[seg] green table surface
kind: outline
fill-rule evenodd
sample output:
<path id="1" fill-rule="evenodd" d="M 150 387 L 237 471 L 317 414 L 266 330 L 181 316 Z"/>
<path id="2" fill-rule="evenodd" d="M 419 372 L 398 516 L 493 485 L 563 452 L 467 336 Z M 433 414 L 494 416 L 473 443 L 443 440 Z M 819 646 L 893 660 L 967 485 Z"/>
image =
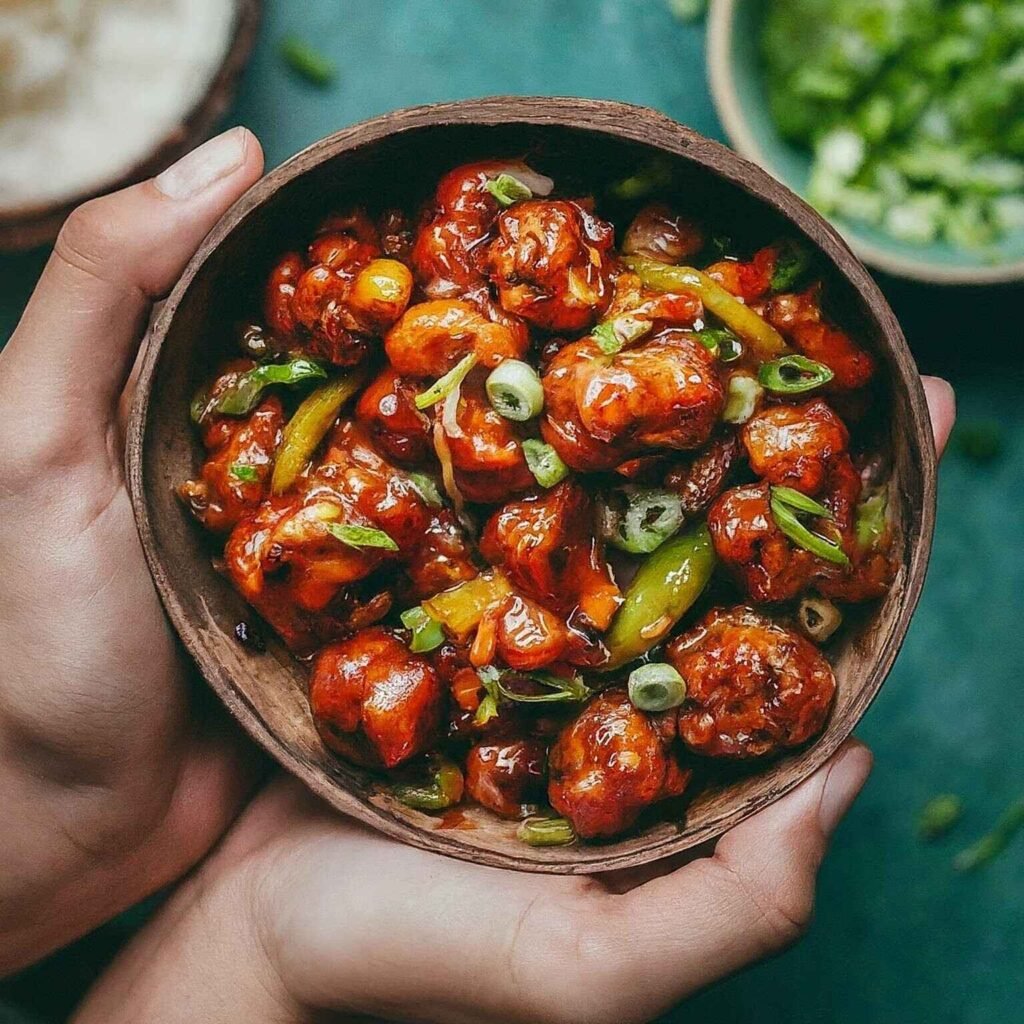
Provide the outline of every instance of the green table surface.
<path id="1" fill-rule="evenodd" d="M 1024 412 L 1021 401 L 1024 288 L 950 291 L 883 279 L 883 287 L 900 317 L 923 371 L 944 373 L 957 387 L 963 421 L 991 417 L 1003 425 L 1003 454 L 982 466 L 953 451 L 943 465 L 937 538 L 925 594 L 899 662 L 858 732 L 877 755 L 873 778 L 837 836 L 821 875 L 816 920 L 808 938 L 786 954 L 718 985 L 683 1005 L 665 1021 L 867 1024 L 1006 1024 L 1024 1017 L 1024 836 L 987 869 L 964 877 L 951 869 L 952 853 L 990 825 L 1009 801 L 1024 794 L 1024 681 L 1019 670 L 1024 657 Z M 403 0 L 383 4 L 336 0 L 270 0 L 256 55 L 229 120 L 246 124 L 261 136 L 270 166 L 333 129 L 400 106 L 500 93 L 599 96 L 650 105 L 710 136 L 723 137 L 704 80 L 703 28 L 675 21 L 660 0 Z M 6 987 L 8 1001 L 32 1008 L 33 1020 L 58 1020 L 125 931 L 123 925 L 109 927 Z M 320 91 L 291 76 L 277 57 L 277 44 L 285 33 L 299 33 L 336 60 L 340 72 L 333 87 Z M 46 254 L 0 258 L 0 342 L 12 330 Z M 914 816 L 930 795 L 948 790 L 963 795 L 967 813 L 955 833 L 945 842 L 923 847 L 914 836 Z M 0 1023 L 26 1019 L 0 1003 Z"/>

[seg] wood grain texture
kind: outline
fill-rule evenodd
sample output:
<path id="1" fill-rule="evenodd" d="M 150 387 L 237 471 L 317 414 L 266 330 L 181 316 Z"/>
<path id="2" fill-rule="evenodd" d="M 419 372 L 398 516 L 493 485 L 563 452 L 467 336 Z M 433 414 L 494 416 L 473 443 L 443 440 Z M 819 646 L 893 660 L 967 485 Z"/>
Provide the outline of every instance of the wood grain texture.
<path id="1" fill-rule="evenodd" d="M 208 681 L 252 738 L 334 807 L 398 839 L 437 852 L 500 867 L 556 873 L 581 873 L 635 866 L 691 848 L 715 837 L 786 793 L 824 763 L 851 732 L 877 693 L 899 651 L 925 578 L 935 515 L 936 456 L 923 389 L 898 324 L 872 279 L 837 234 L 807 205 L 768 175 L 721 146 L 650 110 L 610 102 L 554 98 L 498 97 L 402 110 L 343 130 L 301 152 L 265 177 L 233 206 L 202 245 L 154 323 L 130 419 L 126 455 L 130 491 L 144 549 L 169 617 Z M 188 398 L 231 345 L 234 324 L 254 311 L 261 280 L 277 254 L 303 238 L 325 212 L 359 202 L 374 206 L 409 205 L 424 197 L 443 171 L 466 160 L 495 155 L 524 155 L 537 169 L 554 176 L 561 189 L 597 192 L 657 154 L 673 162 L 676 198 L 714 225 L 755 241 L 782 235 L 802 235 L 819 251 L 839 316 L 879 358 L 887 390 L 885 433 L 892 452 L 894 517 L 900 572 L 884 601 L 849 616 L 842 640 L 830 651 L 839 684 L 836 704 L 825 732 L 808 747 L 757 768 L 712 776 L 675 820 L 653 820 L 634 834 L 609 842 L 548 849 L 528 848 L 514 839 L 515 825 L 471 810 L 467 828 L 445 830 L 438 820 L 393 802 L 373 775 L 331 757 L 316 736 L 306 702 L 306 671 L 276 642 L 261 656 L 242 647 L 232 634 L 235 622 L 254 615 L 211 566 L 211 548 L 172 494 L 174 486 L 194 472 L 202 457 L 188 417 Z"/>
<path id="2" fill-rule="evenodd" d="M 95 190 L 75 196 L 65 201 L 28 208 L 0 212 L 0 252 L 25 250 L 52 242 L 71 211 L 95 195 L 117 190 L 157 174 L 210 136 L 220 123 L 234 99 L 239 77 L 251 55 L 261 17 L 262 0 L 235 0 L 237 11 L 232 40 L 221 65 L 204 95 L 171 134 L 167 136 L 147 158 L 116 180 L 103 184 Z"/>

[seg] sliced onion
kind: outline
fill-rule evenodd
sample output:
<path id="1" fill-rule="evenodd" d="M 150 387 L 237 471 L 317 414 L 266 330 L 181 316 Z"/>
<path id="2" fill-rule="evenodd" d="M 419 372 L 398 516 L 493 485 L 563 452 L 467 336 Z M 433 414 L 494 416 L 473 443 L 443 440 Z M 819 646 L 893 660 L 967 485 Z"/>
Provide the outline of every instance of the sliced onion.
<path id="1" fill-rule="evenodd" d="M 537 172 L 524 163 L 515 162 L 493 168 L 495 173 L 506 173 L 510 174 L 525 185 L 537 196 L 545 197 L 551 194 L 554 188 L 554 183 L 553 179 Z"/>
<path id="2" fill-rule="evenodd" d="M 457 514 L 461 519 L 464 514 L 465 500 L 455 481 L 454 468 L 445 430 L 441 421 L 435 421 L 433 432 L 433 444 L 441 467 L 443 484 Z"/>
<path id="3" fill-rule="evenodd" d="M 464 434 L 457 422 L 458 407 L 461 397 L 461 385 L 457 385 L 444 400 L 441 420 L 445 434 L 451 438 L 463 438 Z"/>

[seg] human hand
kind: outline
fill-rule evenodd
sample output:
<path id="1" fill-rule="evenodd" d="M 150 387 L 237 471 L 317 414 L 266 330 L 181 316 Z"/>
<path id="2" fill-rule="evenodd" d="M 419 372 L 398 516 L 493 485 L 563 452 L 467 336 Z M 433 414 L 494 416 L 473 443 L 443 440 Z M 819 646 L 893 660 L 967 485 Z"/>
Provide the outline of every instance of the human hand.
<path id="1" fill-rule="evenodd" d="M 215 221 L 262 172 L 262 151 L 251 133 L 237 127 L 198 149 L 155 179 L 86 204 L 70 216 L 16 331 L 0 356 L 0 450 L 4 451 L 0 544 L 0 643 L 5 655 L 0 681 L 0 801 L 7 824 L 0 847 L 0 976 L 71 939 L 175 878 L 200 858 L 227 825 L 252 781 L 241 760 L 252 757 L 233 731 L 190 717 L 190 670 L 164 617 L 141 551 L 123 478 L 120 408 L 152 302 L 167 292 Z"/>
<path id="2" fill-rule="evenodd" d="M 865 781 L 872 761 L 868 750 L 852 739 L 819 771 L 789 794 L 724 835 L 710 855 L 673 859 L 637 872 L 586 878 L 517 874 L 451 860 L 396 843 L 332 813 L 293 780 L 280 778 L 257 799 L 211 858 L 118 960 L 81 1008 L 75 1024 L 117 1024 L 144 1018 L 152 1024 L 323 1021 L 336 1014 L 368 1014 L 394 1020 L 552 1024 L 624 1024 L 647 1021 L 690 993 L 795 941 L 811 920 L 816 873 L 830 837 Z M 938 448 L 944 449 L 955 415 L 953 393 L 944 381 L 924 379 Z"/>

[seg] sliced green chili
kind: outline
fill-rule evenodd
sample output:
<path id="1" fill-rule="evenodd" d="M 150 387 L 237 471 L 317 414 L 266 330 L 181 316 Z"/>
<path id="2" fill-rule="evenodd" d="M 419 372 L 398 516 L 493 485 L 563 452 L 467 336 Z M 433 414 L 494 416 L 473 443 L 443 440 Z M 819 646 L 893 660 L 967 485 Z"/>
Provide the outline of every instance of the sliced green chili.
<path id="1" fill-rule="evenodd" d="M 770 287 L 773 292 L 783 292 L 792 290 L 810 269 L 812 261 L 810 254 L 806 248 L 795 243 L 788 243 L 781 247 L 770 281 Z"/>
<path id="2" fill-rule="evenodd" d="M 662 641 L 673 627 L 698 598 L 710 579 L 716 563 L 714 548 L 707 526 L 702 523 L 664 543 L 641 565 L 626 591 L 623 601 L 605 637 L 605 644 L 609 652 L 609 661 L 601 669 L 614 669 L 639 657 Z"/>
<path id="3" fill-rule="evenodd" d="M 762 386 L 776 394 L 802 394 L 822 386 L 834 378 L 834 372 L 824 364 L 800 355 L 789 355 L 764 363 L 759 367 L 758 378 Z"/>
<path id="4" fill-rule="evenodd" d="M 652 552 L 678 531 L 685 520 L 680 497 L 672 491 L 652 489 L 629 489 L 624 492 L 627 503 L 623 510 L 619 511 L 605 505 L 601 532 L 612 545 L 629 553 L 644 554 Z"/>

